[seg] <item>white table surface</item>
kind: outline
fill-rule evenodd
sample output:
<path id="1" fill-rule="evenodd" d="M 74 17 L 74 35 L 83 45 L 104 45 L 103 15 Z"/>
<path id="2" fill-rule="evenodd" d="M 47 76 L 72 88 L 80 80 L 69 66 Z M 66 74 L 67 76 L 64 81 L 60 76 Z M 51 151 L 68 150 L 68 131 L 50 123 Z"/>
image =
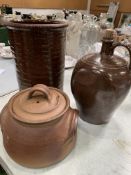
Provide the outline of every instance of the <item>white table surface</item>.
<path id="1" fill-rule="evenodd" d="M 2 135 L 0 131 L 0 164 L 7 170 L 9 175 L 131 175 L 131 91 L 123 103 L 115 113 L 113 117 L 109 123 L 105 125 L 94 125 L 86 123 L 79 119 L 78 122 L 78 133 L 77 142 L 75 148 L 64 160 L 57 164 L 53 166 L 47 168 L 37 169 L 29 169 L 21 166 L 14 162 L 7 154 L 3 146 Z M 75 107 L 75 102 L 72 95 L 70 88 L 70 80 L 72 69 L 65 71 L 64 91 L 67 93 L 70 99 L 72 107 Z M 15 77 L 13 81 L 13 77 L 15 76 L 15 71 L 12 69 L 13 72 L 4 80 L 0 78 L 0 83 L 2 83 L 4 88 L 9 91 L 12 90 L 4 86 L 10 86 L 10 78 L 15 85 L 13 90 L 17 89 L 17 83 Z M 15 92 L 11 93 L 11 94 L 0 97 L 0 111 L 9 99 Z M 8 69 L 13 62 L 6 59 L 4 64 L 6 64 L 5 69 Z M 1 61 L 0 64 L 1 67 Z"/>
<path id="2" fill-rule="evenodd" d="M 17 89 L 18 89 L 18 84 L 16 78 L 15 68 L 14 59 L 6 59 L 0 58 L 0 97 L 4 95 L 9 92 L 11 92 Z M 1 71 L 2 69 L 2 73 Z"/>

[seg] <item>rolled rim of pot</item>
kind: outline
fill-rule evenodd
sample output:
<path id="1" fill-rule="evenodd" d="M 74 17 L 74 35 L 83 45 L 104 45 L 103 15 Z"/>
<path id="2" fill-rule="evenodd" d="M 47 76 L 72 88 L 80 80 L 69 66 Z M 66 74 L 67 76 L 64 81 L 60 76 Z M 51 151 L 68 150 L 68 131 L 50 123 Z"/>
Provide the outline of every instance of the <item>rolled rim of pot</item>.
<path id="1" fill-rule="evenodd" d="M 5 21 L 3 22 L 4 24 L 7 28 L 9 27 L 24 28 L 37 28 L 35 27 L 40 28 L 64 28 L 68 27 L 68 23 L 64 21 L 60 21 L 48 20 L 26 20 L 18 21 L 13 20 L 9 21 Z"/>

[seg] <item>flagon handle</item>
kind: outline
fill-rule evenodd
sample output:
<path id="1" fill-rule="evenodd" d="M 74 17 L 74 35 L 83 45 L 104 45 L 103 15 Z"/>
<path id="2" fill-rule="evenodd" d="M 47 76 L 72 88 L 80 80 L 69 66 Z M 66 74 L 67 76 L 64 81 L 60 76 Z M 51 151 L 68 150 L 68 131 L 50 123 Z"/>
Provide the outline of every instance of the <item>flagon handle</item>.
<path id="1" fill-rule="evenodd" d="M 119 42 L 120 43 L 114 43 L 113 45 L 113 49 L 112 47 L 114 53 L 115 48 L 120 46 L 121 48 L 121 46 L 127 49 L 129 53 L 130 58 L 129 69 L 130 71 L 131 69 L 131 47 L 129 45 L 125 44 L 123 44 Z"/>

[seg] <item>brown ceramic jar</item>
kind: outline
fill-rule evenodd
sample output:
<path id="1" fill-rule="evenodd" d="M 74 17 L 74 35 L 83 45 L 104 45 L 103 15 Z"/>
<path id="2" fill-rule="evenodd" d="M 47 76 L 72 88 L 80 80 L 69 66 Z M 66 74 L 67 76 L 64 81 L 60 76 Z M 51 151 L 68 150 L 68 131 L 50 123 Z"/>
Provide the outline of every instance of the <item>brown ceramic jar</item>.
<path id="1" fill-rule="evenodd" d="M 131 52 L 128 46 L 123 45 L 119 43 L 113 43 L 113 30 L 107 30 L 106 35 L 103 40 L 101 52 L 99 53 L 94 53 L 87 55 L 80 59 L 76 65 L 72 75 L 71 84 L 72 92 L 75 98 L 77 106 L 80 111 L 80 117 L 85 121 L 95 124 L 100 124 L 107 123 L 110 119 L 115 110 L 122 102 L 125 98 L 129 91 L 131 84 L 131 62 L 129 66 L 127 61 L 123 58 L 114 54 L 114 49 L 118 46 L 123 46 L 127 48 L 129 52 L 131 58 Z"/>
<path id="2" fill-rule="evenodd" d="M 43 85 L 37 85 L 32 88 L 27 89 L 17 93 L 16 95 L 12 97 L 8 103 L 4 108 L 0 116 L 1 122 L 1 127 L 3 136 L 3 140 L 4 146 L 7 152 L 13 160 L 22 165 L 28 167 L 36 168 L 49 166 L 58 162 L 65 158 L 74 147 L 76 141 L 77 119 L 77 110 L 71 109 L 69 100 L 66 94 L 57 89 Z"/>

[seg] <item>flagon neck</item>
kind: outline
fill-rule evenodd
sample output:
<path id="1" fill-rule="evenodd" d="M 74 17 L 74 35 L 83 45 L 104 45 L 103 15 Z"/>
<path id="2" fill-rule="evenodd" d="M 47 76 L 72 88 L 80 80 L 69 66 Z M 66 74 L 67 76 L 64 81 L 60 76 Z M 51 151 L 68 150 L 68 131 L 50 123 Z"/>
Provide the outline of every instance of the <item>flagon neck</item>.
<path id="1" fill-rule="evenodd" d="M 102 44 L 101 52 L 99 53 L 107 55 L 113 55 L 113 49 L 112 45 L 113 47 L 113 42 L 115 42 L 111 39 L 103 39 Z"/>

